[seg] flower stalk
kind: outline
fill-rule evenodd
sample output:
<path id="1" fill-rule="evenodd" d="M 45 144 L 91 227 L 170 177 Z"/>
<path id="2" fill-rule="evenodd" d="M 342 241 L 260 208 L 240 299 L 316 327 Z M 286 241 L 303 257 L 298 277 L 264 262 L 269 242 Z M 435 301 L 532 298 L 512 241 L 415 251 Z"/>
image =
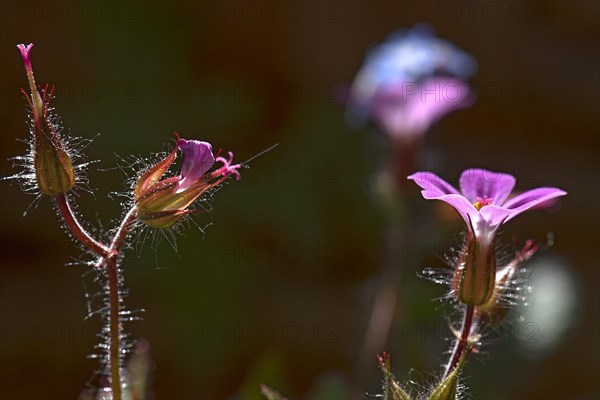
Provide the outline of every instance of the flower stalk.
<path id="1" fill-rule="evenodd" d="M 444 371 L 443 379 L 446 379 L 454 370 L 458 365 L 462 357 L 466 356 L 471 346 L 470 339 L 472 332 L 475 310 L 475 305 L 469 304 L 465 306 L 463 321 L 459 336 L 458 336 L 449 361 Z"/>
<path id="2" fill-rule="evenodd" d="M 72 159 L 77 159 L 79 155 L 62 135 L 60 126 L 50 107 L 53 89 L 38 89 L 32 67 L 30 54 L 33 44 L 25 45 L 18 45 L 27 75 L 30 94 L 22 90 L 30 111 L 30 123 L 31 141 L 29 154 L 19 158 L 25 171 L 9 178 L 26 180 L 26 187 L 53 199 L 60 215 L 72 236 L 94 259 L 90 263 L 106 280 L 103 286 L 104 302 L 101 312 L 104 325 L 100 336 L 106 341 L 97 347 L 102 349 L 103 373 L 108 376 L 109 387 L 102 387 L 101 392 L 112 400 L 129 399 L 134 391 L 126 380 L 124 364 L 129 347 L 123 328 L 124 322 L 130 320 L 123 304 L 123 277 L 120 270 L 122 250 L 130 232 L 137 227 L 168 229 L 194 211 L 192 204 L 207 192 L 211 193 L 219 185 L 233 175 L 239 180 L 241 164 L 233 164 L 233 155 L 230 151 L 227 158 L 213 155 L 210 143 L 194 140 L 177 139 L 176 147 L 166 158 L 139 174 L 136 184 L 131 187 L 131 208 L 124 214 L 108 245 L 97 239 L 82 224 L 74 211 L 69 194 L 76 184 L 75 172 L 80 170 L 84 164 L 74 166 Z M 180 150 L 184 159 L 179 175 L 164 177 L 177 155 Z"/>
<path id="3" fill-rule="evenodd" d="M 122 396 L 121 361 L 121 346 L 120 337 L 122 329 L 119 316 L 120 312 L 119 282 L 118 277 L 118 268 L 116 260 L 112 259 L 107 264 L 107 268 L 109 292 L 109 301 L 110 307 L 109 316 L 110 338 L 110 369 L 112 396 L 112 400 L 121 400 Z"/>
<path id="4" fill-rule="evenodd" d="M 123 329 L 120 318 L 121 311 L 120 284 L 118 272 L 120 252 L 122 246 L 130 230 L 135 223 L 137 210 L 135 207 L 131 208 L 121 223 L 114 236 L 109 247 L 94 239 L 81 225 L 72 210 L 66 195 L 60 193 L 55 199 L 64 220 L 74 237 L 87 249 L 99 257 L 95 265 L 97 269 L 105 265 L 108 280 L 109 314 L 109 364 L 112 400 L 122 400 L 123 381 L 122 370 L 123 357 L 121 339 Z"/>
<path id="5" fill-rule="evenodd" d="M 392 327 L 397 303 L 397 290 L 403 277 L 403 272 L 411 269 L 412 258 L 406 256 L 404 243 L 415 235 L 415 231 L 421 229 L 416 223 L 420 218 L 412 213 L 414 197 L 414 190 L 405 177 L 415 172 L 416 166 L 421 160 L 423 139 L 427 131 L 440 119 L 456 110 L 468 107 L 472 104 L 473 91 L 467 81 L 476 71 L 476 62 L 470 55 L 448 41 L 436 36 L 432 28 L 426 25 L 417 25 L 411 28 L 396 31 L 371 50 L 356 75 L 348 92 L 346 118 L 349 125 L 354 128 L 364 128 L 368 121 L 374 123 L 389 140 L 390 150 L 388 157 L 374 179 L 373 193 L 387 224 L 384 233 L 386 248 L 366 330 L 355 367 L 355 398 L 362 397 L 363 385 L 368 377 L 364 372 L 371 359 L 373 353 L 381 351 L 385 345 Z"/>
<path id="6" fill-rule="evenodd" d="M 119 253 L 128 233 L 135 223 L 137 210 L 134 206 L 126 215 L 113 238 L 110 248 L 110 252 L 106 258 L 106 264 L 108 279 L 110 309 L 109 314 L 110 344 L 110 363 L 111 385 L 113 400 L 121 400 L 122 396 L 123 380 L 122 374 L 123 356 L 121 338 L 123 328 L 120 320 L 121 310 L 120 284 L 118 272 Z"/>
<path id="7" fill-rule="evenodd" d="M 62 217 L 67 226 L 76 239 L 87 249 L 99 256 L 108 257 L 110 253 L 110 249 L 100 242 L 94 239 L 83 227 L 79 222 L 71 208 L 68 198 L 63 192 L 55 197 L 55 200 Z"/>
<path id="8" fill-rule="evenodd" d="M 511 175 L 479 169 L 470 169 L 463 172 L 460 177 L 460 191 L 432 173 L 422 172 L 410 175 L 408 179 L 414 181 L 422 190 L 421 194 L 425 199 L 440 200 L 452 206 L 463 219 L 467 230 L 465 244 L 452 265 L 453 270 L 448 279 L 433 279 L 438 282 L 446 282 L 450 287 L 449 294 L 463 311 L 463 318 L 460 330 L 456 331 L 451 328 L 456 337 L 451 355 L 442 375 L 442 381 L 453 380 L 460 372 L 460 367 L 465 361 L 470 353 L 477 350 L 476 344 L 485 328 L 498 322 L 505 316 L 508 305 L 514 304 L 515 295 L 510 292 L 517 282 L 520 265 L 534 255 L 538 247 L 532 241 L 528 241 L 523 249 L 517 253 L 513 260 L 503 265 L 497 266 L 499 258 L 496 246 L 497 233 L 503 224 L 526 211 L 535 209 L 550 200 L 566 195 L 564 190 L 549 187 L 533 189 L 515 196 L 511 197 L 516 179 Z"/>

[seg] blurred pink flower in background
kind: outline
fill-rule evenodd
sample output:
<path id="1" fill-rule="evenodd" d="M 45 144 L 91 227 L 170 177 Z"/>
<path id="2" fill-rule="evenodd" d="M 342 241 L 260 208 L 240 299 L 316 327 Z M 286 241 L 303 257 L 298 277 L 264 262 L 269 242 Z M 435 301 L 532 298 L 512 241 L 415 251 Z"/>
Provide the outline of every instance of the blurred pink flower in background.
<path id="1" fill-rule="evenodd" d="M 383 43 L 377 46 L 370 52 L 355 79 L 350 90 L 347 118 L 348 123 L 355 127 L 361 127 L 369 117 L 383 130 L 394 139 L 400 139 L 422 135 L 434 123 L 452 111 L 472 105 L 474 97 L 473 91 L 465 80 L 476 72 L 476 62 L 472 57 L 449 42 L 434 36 L 433 29 L 426 25 L 418 25 L 408 30 L 395 32 Z"/>

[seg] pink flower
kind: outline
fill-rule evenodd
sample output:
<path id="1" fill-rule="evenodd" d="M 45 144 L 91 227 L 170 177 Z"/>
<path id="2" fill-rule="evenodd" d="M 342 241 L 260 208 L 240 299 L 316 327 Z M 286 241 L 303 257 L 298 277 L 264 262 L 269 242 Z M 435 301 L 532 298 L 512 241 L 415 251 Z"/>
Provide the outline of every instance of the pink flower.
<path id="1" fill-rule="evenodd" d="M 540 204 L 557 197 L 566 195 L 566 191 L 556 188 L 543 187 L 530 190 L 507 200 L 515 184 L 515 179 L 512 175 L 481 169 L 467 169 L 461 175 L 459 181 L 461 192 L 431 172 L 418 172 L 408 177 L 423 189 L 421 193 L 425 199 L 441 200 L 451 205 L 466 222 L 468 230 L 485 242 L 491 242 L 497 230 L 503 223 L 507 222 L 518 215 Z"/>
<path id="2" fill-rule="evenodd" d="M 395 139 L 419 136 L 426 132 L 433 123 L 454 110 L 470 106 L 473 101 L 473 92 L 465 81 L 476 71 L 476 62 L 470 55 L 445 40 L 435 37 L 433 29 L 426 25 L 418 25 L 410 29 L 393 33 L 387 40 L 373 49 L 369 54 L 352 84 L 347 115 L 349 122 L 355 125 L 363 124 L 369 116 L 388 134 Z"/>
<path id="3" fill-rule="evenodd" d="M 473 92 L 467 82 L 456 78 L 434 77 L 420 83 L 408 82 L 397 83 L 380 89 L 375 95 L 372 101 L 372 117 L 383 130 L 393 137 L 397 138 L 402 137 L 419 136 L 426 132 L 437 121 L 453 111 L 471 106 L 473 102 Z"/>
<path id="4" fill-rule="evenodd" d="M 468 169 L 461 174 L 459 182 L 461 191 L 457 190 L 452 186 L 431 172 L 418 172 L 407 178 L 413 180 L 423 189 L 421 193 L 425 199 L 441 200 L 451 205 L 465 221 L 467 228 L 466 242 L 457 262 L 453 280 L 453 288 L 459 300 L 466 304 L 482 306 L 488 304 L 496 290 L 497 260 L 495 248 L 496 233 L 500 226 L 520 214 L 544 202 L 566 194 L 566 192 L 556 188 L 537 188 L 526 192 L 507 200 L 515 184 L 515 178 L 511 175 L 479 169 Z"/>
<path id="5" fill-rule="evenodd" d="M 187 209 L 192 203 L 208 190 L 216 186 L 232 175 L 239 181 L 240 177 L 238 170 L 241 166 L 240 164 L 232 164 L 233 154 L 229 152 L 229 158 L 214 157 L 211 144 L 203 141 L 181 139 L 177 138 L 177 145 L 169 155 L 142 174 L 134 187 L 134 196 L 138 209 L 138 219 L 150 226 L 161 228 L 169 228 L 183 216 L 194 211 Z M 180 149 L 183 158 L 180 174 L 169 178 L 161 179 L 175 159 Z M 209 172 L 216 162 L 221 163 L 221 167 Z"/>

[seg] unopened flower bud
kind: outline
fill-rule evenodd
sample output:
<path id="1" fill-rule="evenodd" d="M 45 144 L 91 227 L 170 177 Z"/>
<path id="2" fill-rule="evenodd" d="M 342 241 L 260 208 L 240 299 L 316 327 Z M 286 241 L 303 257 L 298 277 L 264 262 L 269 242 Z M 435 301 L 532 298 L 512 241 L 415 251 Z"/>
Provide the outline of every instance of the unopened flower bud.
<path id="1" fill-rule="evenodd" d="M 47 195 L 54 196 L 70 191 L 75 184 L 75 171 L 70 157 L 55 125 L 52 121 L 49 109 L 50 95 L 46 87 L 42 92 L 43 98 L 37 89 L 31 65 L 30 53 L 33 43 L 26 46 L 22 44 L 17 46 L 21 53 L 28 78 L 32 97 L 27 97 L 32 113 L 33 155 L 34 168 L 38 187 L 41 192 Z"/>
<path id="2" fill-rule="evenodd" d="M 490 243 L 481 240 L 473 235 L 469 234 L 464 249 L 460 255 L 458 261 L 458 265 L 454 273 L 453 284 L 455 293 L 462 303 L 473 305 L 478 305 L 485 304 L 491 297 L 495 288 L 496 266 L 495 244 L 494 240 Z"/>

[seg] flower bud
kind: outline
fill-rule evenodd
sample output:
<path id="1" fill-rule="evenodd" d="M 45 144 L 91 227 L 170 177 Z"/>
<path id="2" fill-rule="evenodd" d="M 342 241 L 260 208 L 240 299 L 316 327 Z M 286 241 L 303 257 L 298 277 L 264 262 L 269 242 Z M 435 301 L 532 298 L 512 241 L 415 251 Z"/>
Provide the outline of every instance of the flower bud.
<path id="1" fill-rule="evenodd" d="M 492 296 L 495 286 L 496 267 L 495 244 L 495 238 L 489 243 L 482 241 L 474 235 L 469 234 L 463 251 L 459 258 L 457 268 L 454 273 L 453 283 L 454 291 L 457 296 L 462 303 L 473 305 L 480 305 L 486 303 Z"/>
<path id="2" fill-rule="evenodd" d="M 32 113 L 33 153 L 33 165 L 39 190 L 46 195 L 55 196 L 69 191 L 75 184 L 75 171 L 70 157 L 49 112 L 49 99 L 47 87 L 43 90 L 43 98 L 37 89 L 31 65 L 30 54 L 32 44 L 25 46 L 21 44 L 17 46 L 21 52 L 28 78 L 31 92 L 31 98 L 27 97 Z"/>

